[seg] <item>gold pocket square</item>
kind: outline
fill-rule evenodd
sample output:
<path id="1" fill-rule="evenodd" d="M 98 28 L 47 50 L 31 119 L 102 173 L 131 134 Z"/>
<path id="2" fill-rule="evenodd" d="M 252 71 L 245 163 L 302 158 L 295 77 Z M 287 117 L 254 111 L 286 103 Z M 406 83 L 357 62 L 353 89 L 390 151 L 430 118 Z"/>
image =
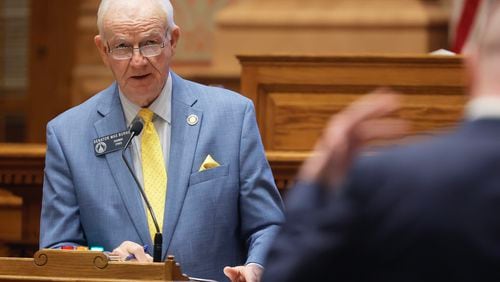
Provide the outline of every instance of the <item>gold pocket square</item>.
<path id="1" fill-rule="evenodd" d="M 212 155 L 207 155 L 206 159 L 204 161 L 201 166 L 200 165 L 199 171 L 202 171 L 218 167 L 220 164 L 214 160 L 211 156 Z"/>

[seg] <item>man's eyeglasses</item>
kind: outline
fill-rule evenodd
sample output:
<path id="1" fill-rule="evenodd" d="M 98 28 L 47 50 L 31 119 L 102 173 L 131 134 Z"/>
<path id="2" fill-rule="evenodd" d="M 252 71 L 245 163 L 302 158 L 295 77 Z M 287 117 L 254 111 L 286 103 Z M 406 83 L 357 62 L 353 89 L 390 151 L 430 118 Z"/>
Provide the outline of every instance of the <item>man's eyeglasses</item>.
<path id="1" fill-rule="evenodd" d="M 108 42 L 108 51 L 114 59 L 119 60 L 127 60 L 133 57 L 134 50 L 138 49 L 141 55 L 145 57 L 153 57 L 157 56 L 161 54 L 162 50 L 165 46 L 165 40 L 160 44 L 149 44 L 135 48 L 134 47 L 120 46 L 111 49 Z"/>

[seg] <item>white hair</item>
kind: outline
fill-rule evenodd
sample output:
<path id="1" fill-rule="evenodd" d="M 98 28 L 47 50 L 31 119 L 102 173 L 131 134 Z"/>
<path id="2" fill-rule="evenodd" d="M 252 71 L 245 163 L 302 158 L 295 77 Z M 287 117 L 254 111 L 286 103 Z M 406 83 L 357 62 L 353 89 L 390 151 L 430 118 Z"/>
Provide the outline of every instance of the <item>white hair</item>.
<path id="1" fill-rule="evenodd" d="M 98 11 L 97 16 L 97 25 L 100 35 L 103 36 L 104 34 L 104 18 L 112 3 L 121 2 L 123 3 L 126 0 L 101 0 Z M 175 26 L 174 17 L 173 7 L 170 0 L 152 0 L 160 6 L 165 14 L 166 18 L 167 29 L 171 32 Z M 170 32 L 168 35 L 170 36 Z"/>

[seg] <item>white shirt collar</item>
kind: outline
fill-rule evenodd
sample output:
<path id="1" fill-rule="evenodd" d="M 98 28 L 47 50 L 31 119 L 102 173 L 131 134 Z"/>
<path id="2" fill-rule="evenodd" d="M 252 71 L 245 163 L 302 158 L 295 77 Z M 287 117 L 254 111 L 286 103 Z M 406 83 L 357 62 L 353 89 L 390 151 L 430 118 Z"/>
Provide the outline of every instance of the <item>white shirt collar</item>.
<path id="1" fill-rule="evenodd" d="M 495 118 L 496 119 L 500 119 L 500 97 L 492 96 L 484 96 L 482 97 L 478 97 L 473 99 L 466 105 L 465 112 L 466 117 L 468 120 L 487 119 Z"/>
<path id="2" fill-rule="evenodd" d="M 152 104 L 148 108 L 158 116 L 169 124 L 171 124 L 171 108 L 172 86 L 172 82 L 171 75 L 169 74 L 166 82 L 160 94 Z M 125 116 L 127 126 L 132 122 L 141 108 L 137 105 L 130 101 L 123 93 L 119 88 L 119 93 L 120 99 Z"/>

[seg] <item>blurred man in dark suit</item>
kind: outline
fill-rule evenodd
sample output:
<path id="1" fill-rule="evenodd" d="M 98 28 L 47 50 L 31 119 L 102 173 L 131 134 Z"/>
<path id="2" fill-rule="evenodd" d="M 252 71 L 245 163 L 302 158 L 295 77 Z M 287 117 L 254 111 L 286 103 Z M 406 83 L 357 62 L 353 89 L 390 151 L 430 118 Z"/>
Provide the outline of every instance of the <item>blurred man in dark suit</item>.
<path id="1" fill-rule="evenodd" d="M 417 144 L 391 150 L 372 156 L 355 158 L 362 144 L 369 140 L 397 135 L 405 127 L 401 122 L 381 119 L 397 108 L 396 96 L 379 94 L 368 95 L 332 119 L 315 149 L 315 154 L 305 162 L 298 177 L 299 183 L 289 195 L 287 221 L 270 252 L 263 281 L 500 281 L 500 8 L 497 3 L 489 20 L 489 24 L 478 47 L 467 59 L 468 69 L 471 76 L 471 99 L 466 108 L 465 120 L 456 130 Z"/>

